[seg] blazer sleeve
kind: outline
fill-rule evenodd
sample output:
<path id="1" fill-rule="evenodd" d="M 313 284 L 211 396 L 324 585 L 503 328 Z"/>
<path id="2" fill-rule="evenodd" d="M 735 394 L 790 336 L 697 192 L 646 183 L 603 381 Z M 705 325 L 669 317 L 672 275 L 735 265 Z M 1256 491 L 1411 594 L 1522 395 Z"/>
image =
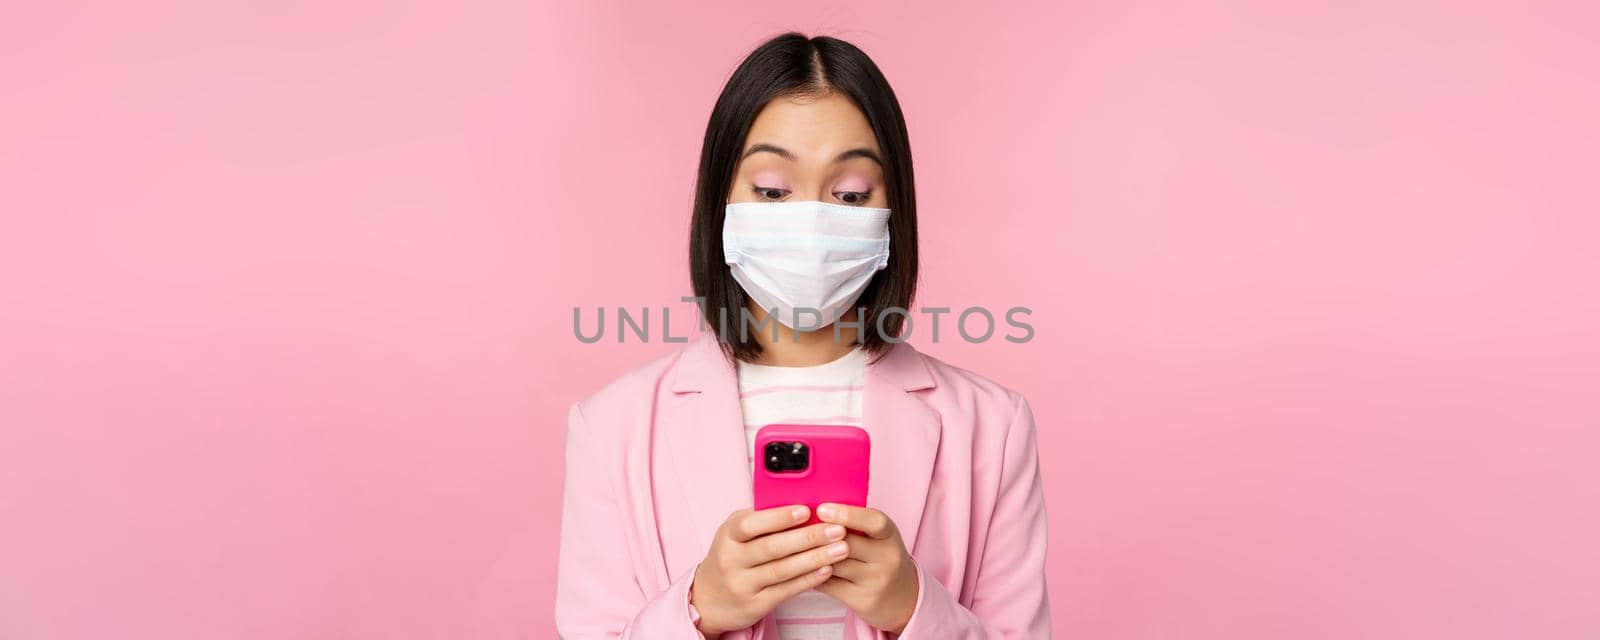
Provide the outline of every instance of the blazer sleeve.
<path id="1" fill-rule="evenodd" d="M 970 603 L 965 605 L 934 577 L 918 568 L 919 596 L 912 615 L 899 637 L 903 640 L 1049 639 L 1051 633 L 1045 575 L 1046 519 L 1037 452 L 1034 418 L 1026 400 L 1018 395 L 1016 412 L 1006 437 L 999 486 Z"/>
<path id="2" fill-rule="evenodd" d="M 654 594 L 635 574 L 626 533 L 629 529 L 603 457 L 605 452 L 595 442 L 596 435 L 586 422 L 579 402 L 569 410 L 565 459 L 565 474 L 556 589 L 555 620 L 559 637 L 565 640 L 623 639 L 628 640 L 704 640 L 690 619 L 688 594 L 693 569 L 678 578 L 664 591 Z"/>

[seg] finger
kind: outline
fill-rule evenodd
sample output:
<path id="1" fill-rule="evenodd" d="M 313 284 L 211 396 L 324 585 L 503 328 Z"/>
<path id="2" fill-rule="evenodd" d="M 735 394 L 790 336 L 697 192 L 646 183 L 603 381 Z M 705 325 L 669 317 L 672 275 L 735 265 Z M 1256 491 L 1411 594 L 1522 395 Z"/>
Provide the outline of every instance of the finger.
<path id="1" fill-rule="evenodd" d="M 870 563 L 879 560 L 879 558 L 889 546 L 882 540 L 851 532 L 846 535 L 844 540 L 850 544 L 850 557 Z"/>
<path id="2" fill-rule="evenodd" d="M 757 598 L 773 606 L 782 601 L 821 585 L 831 576 L 831 566 L 825 565 L 814 570 L 780 583 L 768 586 L 757 593 Z"/>
<path id="3" fill-rule="evenodd" d="M 849 552 L 847 543 L 835 542 L 825 547 L 808 550 L 750 568 L 759 583 L 764 586 L 776 585 L 813 571 L 824 566 L 829 566 L 847 557 Z"/>
<path id="4" fill-rule="evenodd" d="M 876 509 L 831 503 L 825 503 L 818 506 L 817 513 L 821 521 L 839 524 L 863 533 L 875 539 L 887 539 L 895 535 L 897 531 L 895 525 L 887 515 Z"/>
<path id="5" fill-rule="evenodd" d="M 759 536 L 787 529 L 806 520 L 810 512 L 805 506 L 793 505 L 762 510 L 737 512 L 728 519 L 726 533 L 736 542 L 745 542 Z"/>
<path id="6" fill-rule="evenodd" d="M 832 597 L 848 606 L 855 601 L 861 590 L 855 583 L 839 577 L 836 573 L 814 588 L 818 591 Z M 837 572 L 836 564 L 834 571 Z"/>
<path id="7" fill-rule="evenodd" d="M 773 533 L 758 537 L 740 546 L 742 552 L 743 566 L 751 567 L 791 555 L 846 538 L 846 530 L 842 525 L 819 523 L 808 526 Z"/>
<path id="8" fill-rule="evenodd" d="M 870 576 L 871 568 L 870 563 L 850 557 L 848 557 L 833 564 L 833 580 L 842 580 L 854 583 L 862 582 Z"/>

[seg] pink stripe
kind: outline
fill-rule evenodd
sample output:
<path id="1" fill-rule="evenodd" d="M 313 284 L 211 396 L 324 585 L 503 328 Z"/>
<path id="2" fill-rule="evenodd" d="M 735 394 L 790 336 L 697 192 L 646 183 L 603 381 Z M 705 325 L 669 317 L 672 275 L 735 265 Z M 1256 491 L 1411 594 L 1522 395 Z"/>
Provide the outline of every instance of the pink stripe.
<path id="1" fill-rule="evenodd" d="M 755 430 L 767 424 L 827 424 L 841 422 L 852 422 L 858 420 L 856 416 L 841 415 L 837 416 L 814 418 L 788 418 L 777 420 L 764 424 L 745 424 L 745 431 Z"/>
<path id="2" fill-rule="evenodd" d="M 845 618 L 841 616 L 839 617 L 792 618 L 777 618 L 776 623 L 780 625 L 792 625 L 803 624 L 810 625 L 833 624 L 841 624 L 845 622 Z"/>
<path id="3" fill-rule="evenodd" d="M 856 391 L 863 390 L 863 385 L 776 385 L 778 386 L 765 387 L 742 392 L 739 397 L 744 398 L 786 391 L 813 392 L 827 392 Z"/>

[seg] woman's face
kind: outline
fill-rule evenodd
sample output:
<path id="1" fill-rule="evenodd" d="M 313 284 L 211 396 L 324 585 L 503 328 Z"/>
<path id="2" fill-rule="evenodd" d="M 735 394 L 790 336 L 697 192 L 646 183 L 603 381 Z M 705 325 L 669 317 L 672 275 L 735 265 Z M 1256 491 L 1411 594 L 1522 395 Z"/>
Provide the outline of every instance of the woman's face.
<path id="1" fill-rule="evenodd" d="M 887 208 L 880 149 L 873 132 L 864 115 L 849 98 L 836 91 L 821 97 L 787 96 L 774 99 L 766 105 L 753 122 L 728 195 L 728 202 L 771 202 L 812 200 L 843 205 Z"/>

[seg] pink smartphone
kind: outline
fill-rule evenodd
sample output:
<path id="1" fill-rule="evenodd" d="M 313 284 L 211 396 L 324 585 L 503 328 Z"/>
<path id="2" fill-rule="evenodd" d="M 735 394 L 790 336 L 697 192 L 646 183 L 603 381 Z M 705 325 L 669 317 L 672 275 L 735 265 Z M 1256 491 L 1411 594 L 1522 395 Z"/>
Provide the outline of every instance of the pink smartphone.
<path id="1" fill-rule="evenodd" d="M 813 511 L 807 524 L 819 522 L 814 511 L 819 504 L 826 502 L 866 507 L 869 473 L 870 439 L 864 430 L 856 426 L 772 424 L 762 427 L 757 434 L 754 450 L 762 453 L 762 459 L 755 465 L 753 482 L 754 508 L 758 510 L 794 504 L 805 505 Z"/>

